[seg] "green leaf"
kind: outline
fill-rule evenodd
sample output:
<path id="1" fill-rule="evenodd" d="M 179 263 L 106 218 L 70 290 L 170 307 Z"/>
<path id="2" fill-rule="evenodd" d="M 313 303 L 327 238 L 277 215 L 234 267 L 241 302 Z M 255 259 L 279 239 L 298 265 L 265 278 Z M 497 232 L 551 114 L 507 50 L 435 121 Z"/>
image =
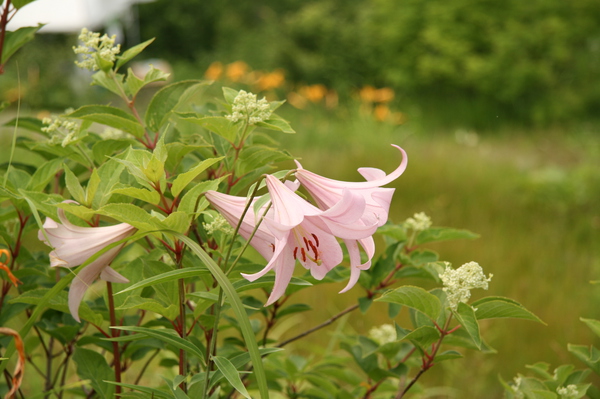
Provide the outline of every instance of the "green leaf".
<path id="1" fill-rule="evenodd" d="M 251 399 L 251 398 L 246 388 L 241 379 L 237 370 L 233 364 L 227 358 L 220 356 L 211 356 L 215 364 L 233 388 L 237 390 L 240 394 L 246 398 Z"/>
<path id="2" fill-rule="evenodd" d="M 44 189 L 55 176 L 62 166 L 63 160 L 58 158 L 46 162 L 42 165 L 38 167 L 28 183 L 26 189 L 30 191 L 43 191 Z"/>
<path id="3" fill-rule="evenodd" d="M 169 320 L 175 320 L 179 314 L 179 306 L 171 301 L 165 301 L 161 298 L 147 298 L 136 295 L 129 295 L 123 302 L 123 303 L 116 307 L 117 310 L 140 309 L 149 311 L 160 315 Z"/>
<path id="4" fill-rule="evenodd" d="M 184 120 L 192 122 L 199 125 L 212 132 L 222 137 L 230 143 L 234 143 L 237 135 L 238 129 L 237 125 L 236 125 L 225 117 L 213 116 L 204 117 L 184 116 L 184 114 L 180 114 Z"/>
<path id="5" fill-rule="evenodd" d="M 137 333 L 149 337 L 154 338 L 173 346 L 197 357 L 200 362 L 204 365 L 203 358 L 204 360 L 204 355 L 203 351 L 191 342 L 180 337 L 172 330 L 162 329 L 152 329 L 144 327 L 132 326 L 111 326 L 111 329 L 115 329 Z M 130 335 L 133 340 L 138 338 Z M 124 341 L 125 337 L 119 337 Z M 106 340 L 112 340 L 111 338 Z"/>
<path id="6" fill-rule="evenodd" d="M 111 196 L 113 187 L 120 181 L 120 177 L 125 167 L 126 166 L 114 160 L 110 160 L 101 165 L 97 170 L 100 181 L 93 200 L 92 203 L 94 209 L 100 208 L 107 203 Z"/>
<path id="7" fill-rule="evenodd" d="M 127 223 L 135 227 L 141 231 L 146 231 L 167 230 L 166 226 L 159 220 L 155 217 L 152 216 L 142 209 L 132 204 L 114 203 L 112 204 L 108 204 L 97 210 L 98 214 L 110 217 L 122 222 Z"/>
<path id="8" fill-rule="evenodd" d="M 165 176 L 165 164 L 161 162 L 153 153 L 151 159 L 150 157 L 150 162 L 143 167 L 142 171 L 149 181 L 155 183 L 159 183 L 161 179 Z"/>
<path id="9" fill-rule="evenodd" d="M 152 38 L 142 43 L 136 45 L 123 52 L 123 54 L 117 57 L 116 70 L 117 70 L 123 65 L 135 57 L 139 54 L 149 45 L 156 39 Z"/>
<path id="10" fill-rule="evenodd" d="M 123 74 L 116 74 L 111 78 L 112 72 L 99 71 L 92 76 L 92 84 L 98 86 L 103 87 L 108 90 L 120 97 L 123 95 L 124 88 L 123 85 Z"/>
<path id="11" fill-rule="evenodd" d="M 90 384 L 101 398 L 106 399 L 113 399 L 114 395 L 114 386 L 106 382 L 114 379 L 114 373 L 110 366 L 107 363 L 104 357 L 98 353 L 88 349 L 77 347 L 73 356 L 73 360 L 77 365 L 77 373 L 80 378 L 89 380 Z"/>
<path id="12" fill-rule="evenodd" d="M 253 366 L 253 373 L 256 379 L 258 386 L 260 395 L 262 399 L 269 399 L 269 394 L 266 376 L 262 362 L 262 359 L 256 342 L 256 338 L 244 306 L 234 288 L 228 278 L 221 269 L 209 255 L 195 242 L 182 234 L 172 233 L 179 239 L 185 243 L 190 249 L 211 272 L 227 296 L 230 304 L 234 312 L 245 342 L 247 350 L 250 355 Z"/>
<path id="13" fill-rule="evenodd" d="M 65 116 L 72 118 L 76 118 L 90 121 L 106 125 L 118 129 L 122 130 L 131 134 L 138 138 L 144 136 L 144 128 L 134 116 L 118 108 L 101 105 L 86 105 Z"/>
<path id="14" fill-rule="evenodd" d="M 600 375 L 600 351 L 593 346 L 588 347 L 583 345 L 568 344 L 568 350 L 576 357 L 584 363 L 597 374 Z"/>
<path id="15" fill-rule="evenodd" d="M 545 324 L 544 322 L 517 302 L 511 299 L 502 297 L 486 297 L 473 302 L 471 306 L 476 309 L 475 314 L 478 320 L 494 318 L 513 318 L 529 320 L 538 322 Z"/>
<path id="16" fill-rule="evenodd" d="M 40 24 L 36 27 L 24 27 L 20 28 L 15 31 L 11 32 L 6 32 L 4 40 L 4 47 L 3 47 L 1 60 L 2 64 L 6 64 L 7 60 L 20 48 L 28 42 L 34 39 L 35 34 L 44 24 Z"/>
<path id="17" fill-rule="evenodd" d="M 190 227 L 190 221 L 191 223 L 190 216 L 186 213 L 181 211 L 177 211 L 172 213 L 166 218 L 162 222 L 168 229 L 176 231 L 180 233 L 185 233 Z"/>
<path id="18" fill-rule="evenodd" d="M 457 311 L 453 312 L 457 320 L 461 325 L 467 332 L 472 339 L 475 345 L 480 349 L 481 347 L 481 339 L 479 327 L 475 313 L 472 307 L 464 303 L 460 302 L 457 307 Z"/>
<path id="19" fill-rule="evenodd" d="M 268 274 L 255 281 L 249 281 L 245 279 L 241 279 L 232 283 L 233 286 L 238 293 L 253 289 L 267 288 L 271 288 L 275 280 L 275 276 L 271 274 Z M 313 286 L 310 282 L 297 277 L 292 277 L 289 284 L 293 286 Z"/>
<path id="20" fill-rule="evenodd" d="M 46 288 L 37 288 L 23 293 L 9 301 L 9 303 L 24 303 L 34 305 L 40 305 L 50 290 Z M 52 309 L 68 314 L 71 314 L 68 305 L 68 295 L 66 291 L 61 291 L 54 294 L 45 304 L 46 307 Z M 91 310 L 87 303 L 81 302 L 79 312 L 80 318 L 97 325 L 102 325 L 103 319 L 101 315 Z"/>
<path id="21" fill-rule="evenodd" d="M 107 381 L 109 384 L 116 385 L 148 394 L 151 396 L 143 396 L 143 398 L 166 399 L 173 399 L 173 395 L 154 388 L 151 388 L 143 386 L 124 383 L 118 383 L 110 381 Z"/>
<path id="22" fill-rule="evenodd" d="M 289 134 L 293 134 L 296 133 L 292 128 L 289 123 L 279 116 L 273 113 L 270 118 L 270 119 L 257 123 L 256 126 Z"/>
<path id="23" fill-rule="evenodd" d="M 413 286 L 404 286 L 399 288 L 385 292 L 380 298 L 375 301 L 379 301 L 399 304 L 409 307 L 418 311 L 429 317 L 429 319 L 436 320 L 442 310 L 442 306 L 440 300 L 434 295 L 419 287 Z"/>
<path id="24" fill-rule="evenodd" d="M 580 320 L 586 324 L 599 338 L 600 336 L 600 321 L 592 319 L 580 318 Z"/>
<path id="25" fill-rule="evenodd" d="M 89 221 L 94 216 L 96 212 L 92 209 L 85 206 L 72 203 L 66 203 L 62 202 L 56 204 L 56 207 L 60 208 L 84 220 Z"/>
<path id="26" fill-rule="evenodd" d="M 400 339 L 404 341 L 409 341 L 415 343 L 423 349 L 429 349 L 430 345 L 436 342 L 440 339 L 440 333 L 435 327 L 427 326 L 421 326 L 410 332 Z"/>
<path id="27" fill-rule="evenodd" d="M 274 162 L 280 162 L 294 159 L 288 152 L 260 145 L 254 145 L 249 147 L 245 147 L 240 154 L 239 160 L 237 166 L 240 175 L 248 173 Z"/>
<path id="28" fill-rule="evenodd" d="M 422 231 L 417 235 L 416 242 L 419 245 L 430 242 L 436 242 L 449 240 L 466 239 L 475 239 L 479 237 L 479 235 L 474 233 L 467 230 L 463 230 L 443 227 L 433 227 L 426 230 Z"/>
<path id="29" fill-rule="evenodd" d="M 208 201 L 204 197 L 200 198 L 204 193 L 210 190 L 217 190 L 219 183 L 226 177 L 222 177 L 216 180 L 211 180 L 202 182 L 196 185 L 184 194 L 177 209 L 188 214 L 192 214 L 196 212 L 200 212 L 208 206 Z"/>
<path id="30" fill-rule="evenodd" d="M 142 80 L 136 76 L 131 68 L 128 69 L 127 75 L 125 83 L 125 88 L 128 95 L 135 97 L 139 91 L 145 86 L 149 84 L 154 82 L 163 81 L 167 80 L 169 74 L 157 69 L 150 65 L 150 69 L 146 73 Z"/>
<path id="31" fill-rule="evenodd" d="M 224 87 L 222 88 L 223 94 L 225 99 L 228 104 L 233 104 L 234 101 L 236 96 L 238 95 L 239 91 L 233 89 L 228 87 Z"/>
<path id="32" fill-rule="evenodd" d="M 202 84 L 203 85 L 208 83 L 196 80 L 188 80 L 174 83 L 166 86 L 157 92 L 153 97 L 147 109 L 145 116 L 145 124 L 153 131 L 159 131 L 166 121 L 170 113 L 175 110 L 181 98 L 185 91 L 194 86 Z"/>
<path id="33" fill-rule="evenodd" d="M 160 202 L 160 196 L 157 191 L 152 191 L 142 188 L 128 187 L 126 188 L 116 188 L 111 191 L 111 193 L 121 194 L 144 201 L 145 202 L 156 205 Z"/>
<path id="34" fill-rule="evenodd" d="M 436 355 L 435 359 L 435 363 L 438 363 L 442 361 L 456 359 L 464 357 L 461 353 L 454 350 L 449 350 Z"/>
<path id="35" fill-rule="evenodd" d="M 106 162 L 108 157 L 114 154 L 115 152 L 123 150 L 131 145 L 131 140 L 125 139 L 104 139 L 95 143 L 92 148 L 93 157 L 97 164 L 102 164 Z"/>
<path id="36" fill-rule="evenodd" d="M 65 182 L 68 190 L 74 200 L 81 204 L 89 205 L 85 201 L 86 199 L 85 192 L 78 179 L 70 169 L 67 165 L 64 165 L 65 178 Z"/>
<path id="37" fill-rule="evenodd" d="M 121 291 L 116 293 L 115 295 L 121 294 L 149 286 L 175 280 L 186 278 L 197 277 L 197 276 L 209 274 L 209 272 L 207 269 L 199 267 L 188 267 L 190 268 L 185 268 L 173 270 L 162 274 L 151 277 L 136 283 Z"/>
<path id="38" fill-rule="evenodd" d="M 19 116 L 18 118 L 14 118 L 5 123 L 4 126 L 8 126 L 13 127 L 17 126 L 20 128 L 29 130 L 38 133 L 42 134 L 46 134 L 41 129 L 45 126 L 41 119 L 33 117 L 27 117 Z"/>
<path id="39" fill-rule="evenodd" d="M 203 161 L 190 170 L 184 173 L 178 175 L 173 182 L 171 189 L 171 192 L 174 197 L 178 197 L 182 190 L 193 180 L 201 173 L 203 172 L 211 166 L 216 163 L 223 159 L 223 156 L 218 158 L 210 158 Z"/>

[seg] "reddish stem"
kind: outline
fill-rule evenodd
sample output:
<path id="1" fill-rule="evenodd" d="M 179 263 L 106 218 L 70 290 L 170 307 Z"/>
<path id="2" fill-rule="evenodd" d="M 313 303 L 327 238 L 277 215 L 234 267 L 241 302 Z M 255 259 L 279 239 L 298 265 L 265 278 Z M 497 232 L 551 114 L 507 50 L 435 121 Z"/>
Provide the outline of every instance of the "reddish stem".
<path id="1" fill-rule="evenodd" d="M 112 341 L 113 346 L 113 350 L 115 375 L 115 383 L 121 383 L 121 367 L 120 352 L 119 343 L 116 341 Z M 112 287 L 112 283 L 107 281 L 107 293 L 109 305 L 110 320 L 111 326 L 117 326 L 114 303 Z M 120 334 L 119 330 L 115 329 L 111 329 L 111 336 L 114 338 L 118 338 Z M 121 392 L 121 386 L 116 384 L 115 389 L 115 394 L 120 396 Z"/>

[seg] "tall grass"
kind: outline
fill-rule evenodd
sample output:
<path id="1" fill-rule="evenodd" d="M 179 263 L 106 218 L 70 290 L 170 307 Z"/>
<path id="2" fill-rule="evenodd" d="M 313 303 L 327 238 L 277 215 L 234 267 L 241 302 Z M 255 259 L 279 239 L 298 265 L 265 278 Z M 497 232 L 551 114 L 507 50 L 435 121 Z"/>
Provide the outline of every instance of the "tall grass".
<path id="1" fill-rule="evenodd" d="M 458 266 L 469 261 L 476 261 L 495 276 L 486 295 L 504 296 L 516 299 L 546 322 L 547 326 L 516 320 L 492 320 L 483 325 L 483 336 L 499 353 L 492 355 L 468 353 L 465 359 L 440 364 L 432 374 L 424 378 L 425 385 L 435 383 L 459 389 L 456 397 L 489 398 L 502 397 L 498 375 L 509 380 L 519 372 L 526 373 L 525 365 L 543 361 L 555 367 L 566 362 L 583 367 L 567 350 L 567 343 L 592 344 L 593 336 L 580 321 L 580 317 L 599 318 L 600 286 L 590 284 L 590 280 L 600 280 L 600 136 L 583 131 L 505 132 L 483 135 L 472 132 L 426 132 L 417 127 L 382 124 L 358 113 L 337 115 L 320 112 L 298 114 L 291 112 L 288 117 L 299 134 L 283 138 L 287 147 L 302 158 L 305 167 L 330 177 L 347 180 L 361 179 L 355 169 L 361 166 L 374 166 L 390 172 L 399 162 L 397 152 L 389 147 L 390 142 L 401 145 L 409 154 L 409 168 L 393 185 L 397 188 L 390 218 L 399 223 L 416 212 L 424 211 L 432 217 L 434 224 L 468 229 L 482 235 L 477 241 L 440 243 L 436 248 L 442 258 Z M 307 289 L 323 318 L 346 307 L 353 298 Z M 386 310 L 383 306 L 377 316 L 354 314 L 346 320 L 350 327 L 363 332 L 372 325 L 388 322 Z M 321 339 L 330 340 L 332 327 Z M 315 320 L 302 320 L 311 325 Z"/>

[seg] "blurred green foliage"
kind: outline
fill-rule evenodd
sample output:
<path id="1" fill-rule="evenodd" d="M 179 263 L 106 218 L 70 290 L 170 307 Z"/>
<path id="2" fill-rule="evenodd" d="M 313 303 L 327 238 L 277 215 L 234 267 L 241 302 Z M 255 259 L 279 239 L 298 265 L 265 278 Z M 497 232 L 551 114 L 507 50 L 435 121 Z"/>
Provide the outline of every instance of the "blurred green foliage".
<path id="1" fill-rule="evenodd" d="M 205 66 L 216 60 L 227 62 L 243 60 L 256 69 L 285 68 L 288 80 L 306 83 L 322 83 L 342 92 L 365 85 L 390 86 L 402 95 L 399 100 L 428 110 L 442 107 L 456 110 L 446 113 L 450 119 L 458 117 L 472 124 L 487 125 L 497 117 L 541 125 L 593 116 L 600 103 L 600 15 L 598 0 L 534 0 L 530 1 L 418 0 L 329 0 L 325 1 L 269 0 L 245 2 L 207 0 L 202 2 L 183 0 L 176 2 L 160 0 L 139 6 L 142 38 L 160 37 L 151 49 L 157 57 L 173 57 L 198 62 Z M 469 112 L 471 104 L 477 104 L 475 112 Z"/>
<path id="2" fill-rule="evenodd" d="M 287 83 L 299 85 L 322 84 L 339 92 L 342 101 L 364 85 L 394 88 L 395 107 L 409 113 L 413 121 L 420 118 L 432 128 L 453 126 L 492 129 L 518 125 L 543 127 L 558 124 L 575 124 L 584 120 L 597 122 L 600 103 L 600 7 L 597 0 L 505 0 L 427 0 L 258 0 L 250 2 L 207 0 L 200 2 L 194 0 L 156 1 L 137 5 L 140 32 L 127 38 L 139 37 L 141 41 L 156 37 L 156 41 L 148 48 L 147 56 L 166 60 L 173 66 L 175 79 L 197 78 L 213 62 L 229 63 L 243 60 L 254 70 L 284 70 Z M 90 102 L 88 96 L 99 94 L 77 87 L 73 65 L 64 62 L 76 41 L 75 36 L 38 35 L 27 55 L 19 52 L 0 82 L 1 100 L 15 100 L 17 62 L 20 67 L 24 104 L 36 108 L 62 109 Z"/>

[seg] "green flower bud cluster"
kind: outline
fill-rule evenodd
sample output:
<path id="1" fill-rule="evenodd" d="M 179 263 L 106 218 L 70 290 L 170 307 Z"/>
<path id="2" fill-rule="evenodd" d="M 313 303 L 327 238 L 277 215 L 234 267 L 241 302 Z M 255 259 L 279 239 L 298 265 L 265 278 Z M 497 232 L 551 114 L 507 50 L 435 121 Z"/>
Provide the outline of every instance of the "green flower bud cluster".
<path id="1" fill-rule="evenodd" d="M 209 223 L 202 223 L 203 227 L 208 235 L 213 235 L 217 231 L 221 231 L 228 235 L 233 235 L 234 230 L 229 224 L 226 219 L 219 214 L 215 214 L 217 215 L 213 215 L 213 220 Z"/>
<path id="2" fill-rule="evenodd" d="M 383 324 L 383 325 L 376 327 L 371 328 L 369 332 L 369 337 L 373 340 L 382 345 L 393 342 L 397 340 L 397 335 L 396 330 L 394 326 L 390 324 Z"/>
<path id="3" fill-rule="evenodd" d="M 41 128 L 42 131 L 51 135 L 51 136 L 48 142 L 51 145 L 56 145 L 60 144 L 63 148 L 79 139 L 79 124 L 71 120 L 60 117 L 53 117 L 43 118 L 42 123 L 48 126 Z"/>
<path id="4" fill-rule="evenodd" d="M 226 116 L 227 119 L 235 123 L 241 120 L 247 120 L 250 125 L 252 125 L 269 119 L 272 113 L 268 102 L 264 97 L 258 101 L 255 94 L 240 90 L 233 103 L 232 114 Z"/>
<path id="5" fill-rule="evenodd" d="M 576 385 L 572 384 L 570 384 L 565 387 L 561 387 L 557 388 L 556 392 L 560 397 L 560 399 L 576 399 L 580 397 L 579 392 Z"/>
<path id="6" fill-rule="evenodd" d="M 428 229 L 432 225 L 431 218 L 423 212 L 419 212 L 421 213 L 416 213 L 413 217 L 409 218 L 404 222 L 406 227 L 415 231 L 423 231 Z"/>
<path id="7" fill-rule="evenodd" d="M 114 63 L 116 56 L 120 51 L 120 45 L 115 45 L 116 34 L 110 37 L 105 34 L 101 37 L 99 33 L 89 31 L 85 28 L 83 28 L 78 38 L 83 44 L 73 48 L 75 54 L 82 54 L 82 61 L 75 61 L 76 66 L 93 71 L 99 70 L 100 68 L 97 57 L 110 63 Z"/>

